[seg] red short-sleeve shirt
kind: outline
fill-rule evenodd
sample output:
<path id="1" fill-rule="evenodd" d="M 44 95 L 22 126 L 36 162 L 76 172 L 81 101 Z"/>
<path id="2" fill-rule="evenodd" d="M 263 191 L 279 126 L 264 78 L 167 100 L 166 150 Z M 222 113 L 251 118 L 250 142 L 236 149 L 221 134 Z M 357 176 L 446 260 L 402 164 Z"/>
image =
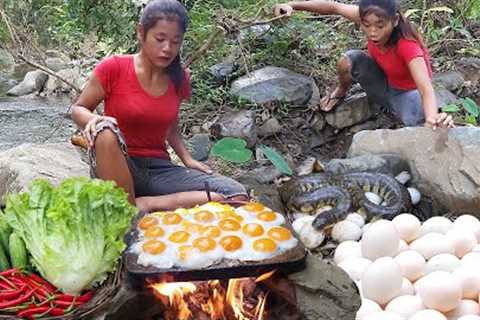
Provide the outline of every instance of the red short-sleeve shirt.
<path id="1" fill-rule="evenodd" d="M 101 84 L 105 92 L 105 115 L 116 118 L 120 129 L 124 135 L 128 149 L 128 154 L 132 156 L 149 157 L 169 159 L 168 153 L 166 149 L 166 139 L 169 127 L 178 119 L 179 109 L 181 101 L 190 97 L 191 93 L 189 80 L 186 72 L 182 87 L 177 91 L 172 81 L 169 81 L 167 92 L 160 96 L 152 96 L 143 89 L 136 75 L 133 60 L 133 55 L 126 55 L 122 56 L 113 56 L 105 59 L 95 67 L 94 74 Z"/>
<path id="2" fill-rule="evenodd" d="M 368 43 L 368 51 L 371 56 L 385 73 L 390 86 L 397 89 L 410 90 L 418 88 L 408 68 L 408 66 L 411 60 L 417 57 L 423 57 L 427 66 L 430 78 L 432 74 L 430 58 L 427 50 L 420 45 L 417 41 L 401 38 L 394 47 L 388 48 L 386 52 L 382 52 L 379 48 L 370 41 Z"/>

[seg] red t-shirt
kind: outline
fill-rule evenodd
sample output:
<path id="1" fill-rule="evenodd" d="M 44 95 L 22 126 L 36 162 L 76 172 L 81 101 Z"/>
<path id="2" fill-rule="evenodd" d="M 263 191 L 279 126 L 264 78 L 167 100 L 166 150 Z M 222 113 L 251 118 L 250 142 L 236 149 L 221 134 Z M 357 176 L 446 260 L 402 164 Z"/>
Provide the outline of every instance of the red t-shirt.
<path id="1" fill-rule="evenodd" d="M 168 153 L 166 149 L 166 140 L 168 129 L 178 118 L 180 102 L 190 97 L 190 83 L 186 72 L 181 90 L 177 93 L 173 82 L 169 80 L 168 89 L 164 94 L 158 97 L 148 94 L 142 87 L 137 77 L 134 66 L 133 55 L 107 57 L 95 67 L 94 74 L 101 84 L 105 92 L 105 115 L 116 118 L 120 129 L 125 138 L 128 149 L 128 154 L 132 156 L 149 157 L 169 159 Z"/>
<path id="2" fill-rule="evenodd" d="M 418 88 L 408 68 L 408 65 L 411 60 L 417 57 L 423 57 L 427 66 L 430 78 L 431 78 L 432 73 L 429 54 L 427 50 L 423 48 L 417 41 L 401 38 L 394 47 L 388 48 L 386 52 L 382 52 L 379 48 L 370 41 L 368 43 L 368 51 L 371 56 L 385 73 L 390 86 L 397 89 L 410 90 Z"/>

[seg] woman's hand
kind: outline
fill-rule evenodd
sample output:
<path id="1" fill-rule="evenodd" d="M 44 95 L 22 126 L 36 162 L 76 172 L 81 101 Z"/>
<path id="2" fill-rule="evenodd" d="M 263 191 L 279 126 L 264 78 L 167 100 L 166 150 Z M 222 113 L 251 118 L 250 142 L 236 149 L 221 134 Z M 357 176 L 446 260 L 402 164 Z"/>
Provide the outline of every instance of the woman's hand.
<path id="1" fill-rule="evenodd" d="M 87 122 L 83 131 L 83 134 L 87 141 L 89 147 L 93 147 L 94 146 L 94 142 L 92 138 L 94 132 L 97 124 L 102 121 L 110 121 L 116 125 L 118 125 L 117 121 L 116 119 L 112 117 L 95 115 Z"/>
<path id="2" fill-rule="evenodd" d="M 277 17 L 280 16 L 290 17 L 292 14 L 294 10 L 291 5 L 290 5 L 286 3 L 284 4 L 278 4 L 273 7 L 273 11 L 275 16 Z"/>
<path id="3" fill-rule="evenodd" d="M 455 127 L 454 122 L 452 116 L 444 112 L 435 115 L 426 119 L 425 126 L 432 128 L 435 131 L 437 127 L 444 128 L 453 128 Z"/>
<path id="4" fill-rule="evenodd" d="M 185 166 L 189 168 L 198 170 L 208 174 L 212 174 L 213 172 L 213 170 L 207 165 L 199 161 L 195 160 L 192 158 L 184 162 Z"/>

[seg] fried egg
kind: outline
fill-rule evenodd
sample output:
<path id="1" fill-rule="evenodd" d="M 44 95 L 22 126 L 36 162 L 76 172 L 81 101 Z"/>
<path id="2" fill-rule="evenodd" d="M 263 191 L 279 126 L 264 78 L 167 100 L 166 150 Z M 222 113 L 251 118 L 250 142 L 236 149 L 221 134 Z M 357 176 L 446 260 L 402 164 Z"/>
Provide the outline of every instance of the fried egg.
<path id="1" fill-rule="evenodd" d="M 182 245 L 177 248 L 176 265 L 184 268 L 195 269 L 207 267 L 213 264 L 214 260 L 207 255 L 201 253 L 200 250 L 191 245 Z"/>
<path id="2" fill-rule="evenodd" d="M 151 239 L 141 242 L 139 242 L 136 249 L 137 253 L 139 250 L 138 261 L 137 259 L 138 264 L 145 266 L 154 266 L 158 268 L 170 268 L 174 266 L 176 260 L 176 256 L 174 248 L 169 246 L 165 242 L 155 239 Z"/>
<path id="3" fill-rule="evenodd" d="M 280 214 L 273 211 L 264 211 L 256 214 L 256 220 L 261 224 L 268 227 L 273 226 L 279 226 L 285 223 L 285 218 Z"/>
<path id="4" fill-rule="evenodd" d="M 298 243 L 298 239 L 294 238 L 290 230 L 284 227 L 278 226 L 274 226 L 276 227 L 271 227 L 267 232 L 268 237 L 272 239 L 276 242 L 279 247 L 281 252 L 294 248 Z"/>
<path id="5" fill-rule="evenodd" d="M 255 214 L 264 211 L 271 211 L 271 209 L 258 202 L 251 202 L 235 209 L 235 212 L 238 212 L 236 213 L 242 215 Z"/>
<path id="6" fill-rule="evenodd" d="M 268 259 L 274 257 L 279 251 L 277 243 L 272 239 L 266 237 L 262 237 L 252 241 L 249 245 L 248 250 L 249 254 L 246 260 L 249 261 L 256 261 Z"/>

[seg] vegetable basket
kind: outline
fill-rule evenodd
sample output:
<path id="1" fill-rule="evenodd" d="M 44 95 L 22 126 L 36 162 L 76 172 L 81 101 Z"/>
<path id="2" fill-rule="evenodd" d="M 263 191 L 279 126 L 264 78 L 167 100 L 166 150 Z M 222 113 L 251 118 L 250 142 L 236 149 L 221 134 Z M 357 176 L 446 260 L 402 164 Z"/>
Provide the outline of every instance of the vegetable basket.
<path id="1" fill-rule="evenodd" d="M 108 307 L 118 291 L 119 291 L 123 274 L 124 267 L 122 262 L 120 262 L 115 272 L 111 273 L 107 279 L 97 288 L 93 289 L 94 295 L 91 300 L 75 309 L 74 311 L 62 316 L 45 316 L 38 319 L 62 320 L 85 319 L 92 319 L 97 314 L 103 311 Z M 24 319 L 19 317 L 14 314 L 0 311 L 0 320 L 7 319 Z"/>

